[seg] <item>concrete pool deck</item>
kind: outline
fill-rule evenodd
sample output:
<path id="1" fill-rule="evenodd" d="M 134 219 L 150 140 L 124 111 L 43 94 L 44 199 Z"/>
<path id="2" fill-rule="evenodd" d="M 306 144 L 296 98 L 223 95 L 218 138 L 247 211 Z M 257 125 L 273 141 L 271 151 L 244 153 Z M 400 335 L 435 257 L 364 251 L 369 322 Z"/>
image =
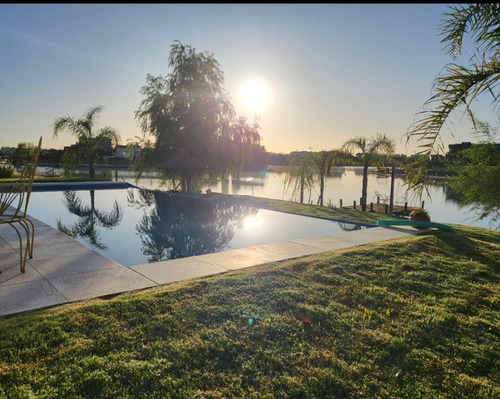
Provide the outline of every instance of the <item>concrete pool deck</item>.
<path id="1" fill-rule="evenodd" d="M 279 261 L 382 241 L 399 238 L 423 232 L 410 228 L 376 227 L 331 235 L 294 240 L 172 260 L 126 267 L 98 253 L 37 219 L 31 218 L 35 225 L 34 257 L 27 260 L 25 274 L 20 273 L 19 260 L 19 241 L 15 230 L 7 225 L 0 226 L 0 316 L 10 315 L 26 311 L 148 288 L 179 281 L 218 274 L 272 262 Z"/>

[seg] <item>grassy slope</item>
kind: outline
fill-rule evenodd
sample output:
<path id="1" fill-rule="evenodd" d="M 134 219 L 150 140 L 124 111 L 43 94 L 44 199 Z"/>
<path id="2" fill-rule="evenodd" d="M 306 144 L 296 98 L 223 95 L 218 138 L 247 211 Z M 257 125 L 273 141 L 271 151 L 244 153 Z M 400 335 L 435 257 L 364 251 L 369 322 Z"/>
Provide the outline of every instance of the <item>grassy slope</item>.
<path id="1" fill-rule="evenodd" d="M 227 203 L 231 203 L 273 210 L 322 218 L 329 219 L 343 220 L 376 225 L 377 219 L 386 219 L 390 217 L 381 213 L 362 212 L 358 210 L 334 208 L 323 206 L 305 204 L 301 204 L 296 202 L 243 195 L 227 195 L 216 193 L 206 194 L 200 195 L 200 197 L 223 201 Z"/>
<path id="2" fill-rule="evenodd" d="M 280 398 L 374 398 L 491 398 L 500 396 L 500 232 L 461 227 L 458 235 L 442 232 L 266 265 L 220 276 L 165 286 L 108 299 L 63 306 L 0 319 L 0 397 L 127 398 Z"/>

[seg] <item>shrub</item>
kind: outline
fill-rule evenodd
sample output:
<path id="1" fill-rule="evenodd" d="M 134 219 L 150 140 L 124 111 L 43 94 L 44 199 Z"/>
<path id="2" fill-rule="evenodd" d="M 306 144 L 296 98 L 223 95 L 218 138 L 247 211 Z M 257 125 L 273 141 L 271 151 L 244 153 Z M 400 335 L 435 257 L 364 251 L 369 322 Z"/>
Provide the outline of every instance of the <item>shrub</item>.
<path id="1" fill-rule="evenodd" d="M 99 175 L 100 179 L 105 180 L 112 180 L 113 178 L 113 174 L 111 170 L 107 170 L 106 168 L 106 170 L 102 170 Z"/>
<path id="2" fill-rule="evenodd" d="M 74 176 L 75 170 L 75 165 L 77 158 L 75 154 L 68 151 L 65 151 L 62 156 L 61 160 L 63 164 L 63 176 L 66 177 L 70 177 Z"/>
<path id="3" fill-rule="evenodd" d="M 1 165 L 0 168 L 0 178 L 10 178 L 13 176 L 14 172 L 14 167 L 10 165 Z"/>
<path id="4" fill-rule="evenodd" d="M 425 209 L 421 208 L 414 208 L 410 213 L 410 220 L 417 220 L 426 221 L 430 221 L 430 216 L 428 212 Z"/>

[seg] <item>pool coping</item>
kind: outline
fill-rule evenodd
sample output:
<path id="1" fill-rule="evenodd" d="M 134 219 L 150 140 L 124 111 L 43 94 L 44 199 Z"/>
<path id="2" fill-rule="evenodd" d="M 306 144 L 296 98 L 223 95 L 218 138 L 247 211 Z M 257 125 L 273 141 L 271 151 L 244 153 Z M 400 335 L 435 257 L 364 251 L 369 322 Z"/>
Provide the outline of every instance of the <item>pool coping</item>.
<path id="1" fill-rule="evenodd" d="M 32 191 L 55 191 L 70 190 L 74 191 L 81 190 L 86 190 L 94 188 L 97 189 L 113 189 L 136 188 L 140 188 L 127 182 L 119 182 L 101 181 L 96 182 L 43 182 L 33 183 Z"/>
<path id="2" fill-rule="evenodd" d="M 32 310 L 108 296 L 136 290 L 140 290 L 170 283 L 220 274 L 273 262 L 278 262 L 305 256 L 418 234 L 425 231 L 411 228 L 377 227 L 308 238 L 296 239 L 278 243 L 260 245 L 208 254 L 133 266 L 123 266 L 35 218 L 31 218 L 35 225 L 35 246 L 33 259 L 28 259 L 26 266 L 26 273 L 21 274 L 19 268 L 19 242 L 15 231 L 9 226 L 0 226 L 0 316 L 6 316 Z M 93 185 L 78 184 L 78 187 L 88 188 Z"/>

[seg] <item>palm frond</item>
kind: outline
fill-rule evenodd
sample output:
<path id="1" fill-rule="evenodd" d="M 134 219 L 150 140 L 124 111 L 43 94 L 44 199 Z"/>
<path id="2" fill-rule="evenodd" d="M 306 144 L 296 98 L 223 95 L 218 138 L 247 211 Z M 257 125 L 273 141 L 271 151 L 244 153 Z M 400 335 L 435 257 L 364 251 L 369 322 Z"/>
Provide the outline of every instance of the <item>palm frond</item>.
<path id="1" fill-rule="evenodd" d="M 464 36 L 469 33 L 474 40 L 475 44 L 482 50 L 486 52 L 493 50 L 498 47 L 500 39 L 500 4 L 495 3 L 471 4 L 450 7 L 451 11 L 444 14 L 446 18 L 441 25 L 442 42 L 446 44 L 444 51 L 455 58 L 462 52 Z"/>
<path id="2" fill-rule="evenodd" d="M 445 123 L 453 111 L 463 106 L 474 124 L 475 120 L 471 105 L 481 94 L 493 92 L 500 78 L 500 63 L 496 58 L 484 62 L 480 67 L 468 68 L 455 64 L 451 64 L 446 68 L 447 74 L 437 78 L 436 83 L 437 93 L 428 100 L 424 106 L 434 108 L 429 111 L 421 111 L 422 118 L 406 133 L 407 141 L 412 138 L 419 142 L 420 155 L 430 155 L 434 149 L 438 138 Z M 493 101 L 494 105 L 498 106 L 499 96 L 494 94 Z"/>

